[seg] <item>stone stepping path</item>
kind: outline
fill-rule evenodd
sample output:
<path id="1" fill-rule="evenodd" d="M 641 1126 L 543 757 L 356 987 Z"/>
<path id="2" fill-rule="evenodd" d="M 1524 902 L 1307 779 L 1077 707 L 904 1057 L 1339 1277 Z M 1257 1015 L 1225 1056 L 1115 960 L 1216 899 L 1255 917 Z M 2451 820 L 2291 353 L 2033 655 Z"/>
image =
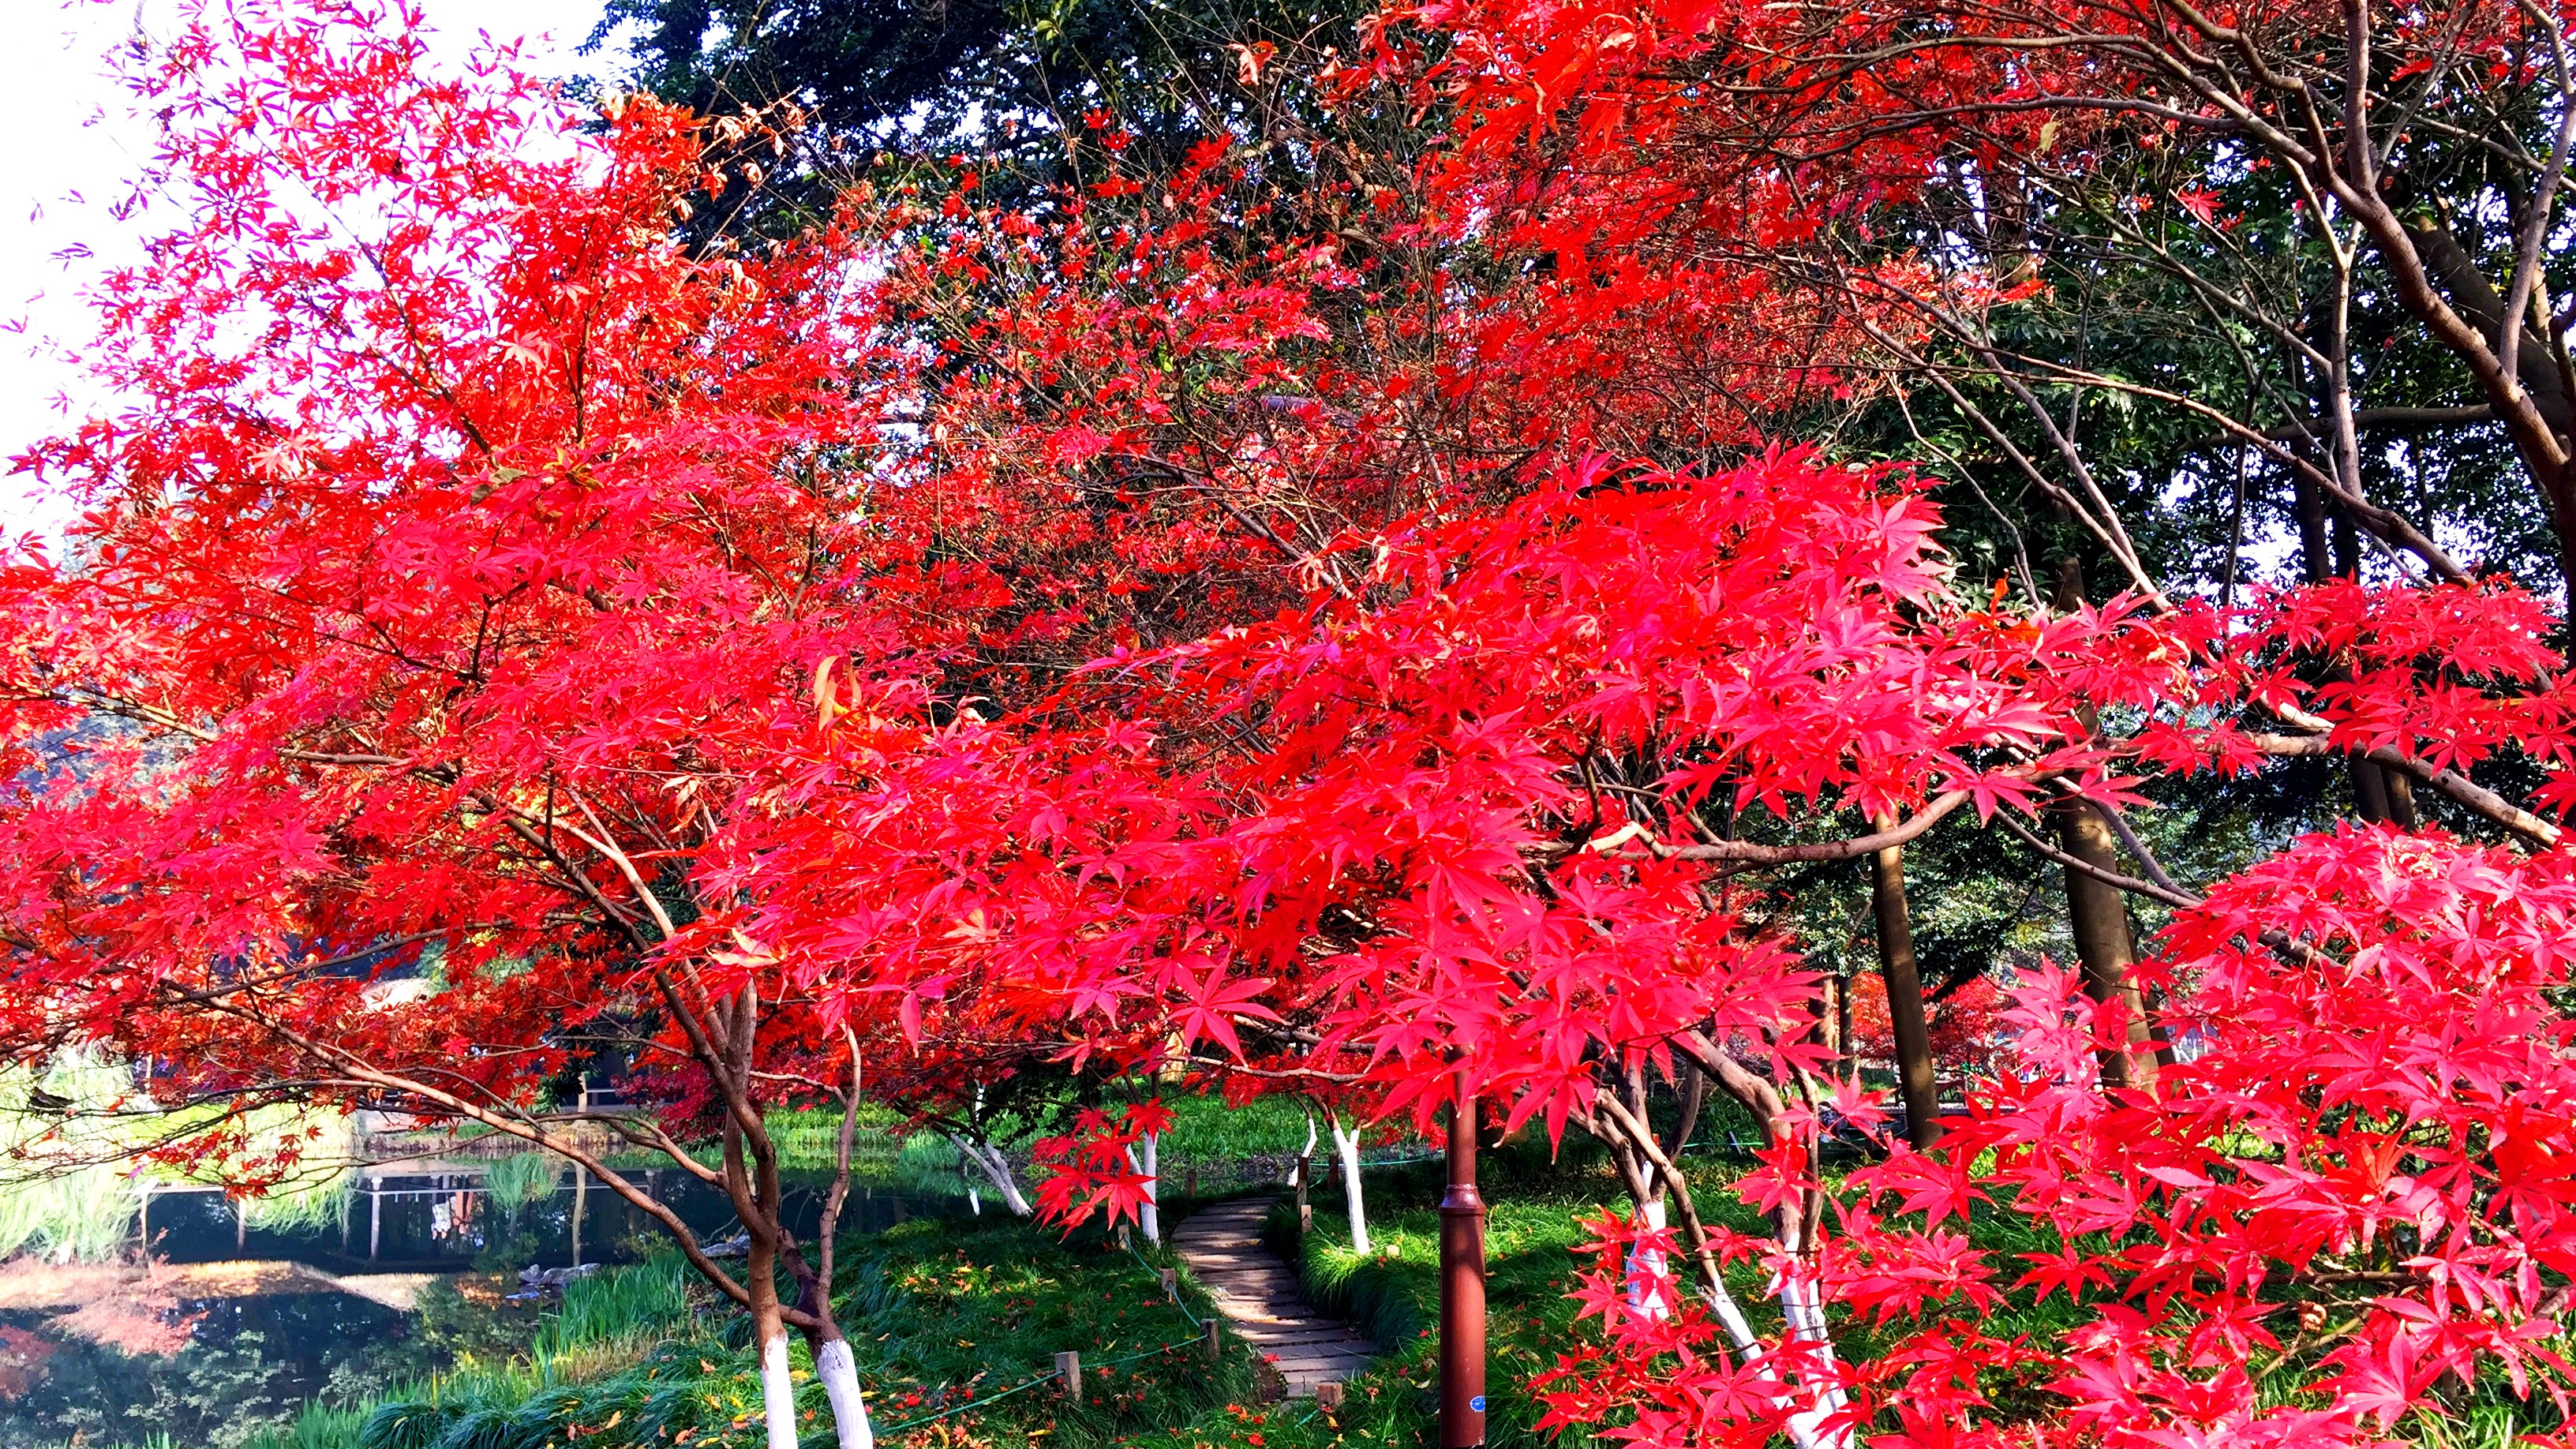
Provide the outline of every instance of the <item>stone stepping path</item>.
<path id="1" fill-rule="evenodd" d="M 1227 1321 L 1228 1330 L 1274 1361 L 1292 1397 L 1311 1397 L 1320 1383 L 1343 1381 L 1362 1372 L 1379 1351 L 1375 1344 L 1304 1300 L 1297 1272 L 1261 1245 L 1261 1227 L 1272 1205 L 1272 1199 L 1242 1199 L 1219 1204 L 1192 1214 L 1171 1234 L 1171 1245 Z"/>

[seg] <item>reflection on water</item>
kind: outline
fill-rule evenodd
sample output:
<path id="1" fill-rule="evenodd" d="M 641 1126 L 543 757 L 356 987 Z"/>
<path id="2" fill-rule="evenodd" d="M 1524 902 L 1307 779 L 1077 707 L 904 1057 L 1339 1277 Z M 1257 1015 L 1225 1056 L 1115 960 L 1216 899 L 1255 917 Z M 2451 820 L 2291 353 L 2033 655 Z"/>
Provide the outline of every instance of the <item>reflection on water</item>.
<path id="1" fill-rule="evenodd" d="M 531 1173 L 532 1161 L 405 1164 L 353 1176 L 337 1219 L 295 1233 L 248 1227 L 220 1193 L 160 1192 L 151 1197 L 144 1218 L 157 1257 L 183 1265 L 246 1258 L 297 1262 L 348 1278 L 374 1273 L 492 1274 L 438 1280 L 409 1314 L 344 1291 L 198 1299 L 143 1298 L 67 1311 L 0 1312 L 0 1449 L 53 1449 L 76 1438 L 91 1446 L 140 1444 L 162 1433 L 174 1444 L 229 1449 L 318 1396 L 341 1402 L 446 1367 L 461 1352 L 491 1358 L 523 1345 L 544 1310 L 503 1300 L 516 1267 L 631 1261 L 661 1241 L 656 1225 L 597 1180 L 568 1170 Z M 873 1232 L 915 1216 L 965 1213 L 964 1196 L 856 1182 L 841 1215 L 844 1232 Z M 721 1237 L 738 1226 L 722 1192 L 669 1169 L 635 1178 L 705 1238 Z M 801 1236 L 813 1232 L 828 1183 L 822 1174 L 790 1174 L 787 1218 Z"/>
<path id="2" fill-rule="evenodd" d="M 352 1386 L 367 1381 L 370 1358 L 398 1371 L 413 1325 L 409 1316 L 349 1294 L 315 1293 L 179 1302 L 177 1312 L 195 1320 L 190 1344 L 172 1355 L 138 1354 L 59 1330 L 52 1316 L 39 1313 L 0 1313 L 0 1446 L 29 1449 L 81 1439 L 90 1444 L 140 1443 L 164 1433 L 172 1443 L 228 1449 L 338 1381 Z"/>
<path id="3" fill-rule="evenodd" d="M 298 1261 L 338 1273 L 456 1271 L 475 1266 L 567 1266 L 580 1262 L 625 1263 L 660 1241 L 660 1229 L 646 1215 L 590 1174 L 564 1170 L 552 1185 L 518 1201 L 490 1187 L 485 1164 L 448 1162 L 390 1167 L 353 1176 L 334 1226 L 297 1233 L 243 1227 L 233 1204 L 216 1192 L 163 1192 L 151 1197 L 144 1215 L 155 1255 L 180 1264 L 246 1257 Z M 638 1170 L 634 1181 L 706 1239 L 726 1236 L 740 1225 L 722 1190 L 674 1170 Z M 963 1212 L 963 1196 L 854 1182 L 840 1220 L 844 1232 L 873 1232 L 915 1216 Z M 785 1173 L 790 1230 L 807 1237 L 818 1222 L 828 1175 Z"/>

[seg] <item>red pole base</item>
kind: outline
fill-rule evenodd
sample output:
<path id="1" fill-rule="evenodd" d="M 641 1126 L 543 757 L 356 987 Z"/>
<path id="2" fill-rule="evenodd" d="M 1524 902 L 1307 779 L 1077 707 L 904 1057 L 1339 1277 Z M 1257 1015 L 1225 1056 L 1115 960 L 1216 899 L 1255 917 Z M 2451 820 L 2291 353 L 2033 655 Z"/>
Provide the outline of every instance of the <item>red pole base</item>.
<path id="1" fill-rule="evenodd" d="M 1475 1181 L 1477 1114 L 1475 1099 L 1461 1088 L 1451 1115 L 1448 1148 L 1448 1188 L 1440 1207 L 1440 1443 L 1441 1449 L 1481 1449 L 1485 1442 L 1486 1319 L 1484 1241 L 1485 1208 Z"/>

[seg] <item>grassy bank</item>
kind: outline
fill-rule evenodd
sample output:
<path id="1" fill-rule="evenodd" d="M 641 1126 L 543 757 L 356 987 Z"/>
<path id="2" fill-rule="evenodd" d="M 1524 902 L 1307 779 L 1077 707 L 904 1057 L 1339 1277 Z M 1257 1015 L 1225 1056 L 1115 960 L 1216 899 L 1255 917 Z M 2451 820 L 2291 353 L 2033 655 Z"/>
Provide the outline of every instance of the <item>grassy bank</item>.
<path id="1" fill-rule="evenodd" d="M 881 1442 L 896 1449 L 1058 1449 L 1415 1449 L 1436 1442 L 1437 1164 L 1370 1173 L 1373 1255 L 1351 1251 L 1336 1190 L 1315 1194 L 1315 1230 L 1301 1238 L 1285 1204 L 1271 1217 L 1271 1243 L 1301 1267 L 1311 1298 L 1357 1323 L 1389 1349 L 1334 1415 L 1272 1397 L 1278 1384 L 1236 1343 L 1213 1373 L 1198 1352 L 1194 1297 L 1186 1310 L 1163 1299 L 1152 1268 L 1166 1260 L 1129 1254 L 1089 1232 L 1068 1237 L 1008 1220 L 916 1220 L 849 1244 L 839 1289 Z M 468 1365 L 429 1384 L 361 1403 L 310 1410 L 292 1431 L 253 1441 L 251 1449 L 538 1449 L 576 1441 L 587 1449 L 757 1445 L 760 1390 L 740 1316 L 667 1258 L 575 1284 L 525 1352 Z M 1529 1383 L 1580 1337 L 1568 1289 L 1584 1215 L 1621 1199 L 1614 1176 L 1578 1147 L 1556 1162 L 1531 1147 L 1488 1155 L 1488 1442 L 1496 1449 L 1591 1449 L 1614 1441 L 1584 1428 L 1542 1437 Z M 2534 1421 L 2488 1400 L 2462 1423 L 2411 1422 L 2400 1432 L 2429 1449 L 2501 1449 Z M 829 1417 L 801 1344 L 793 1351 L 808 1447 L 829 1443 Z M 1070 1399 L 1051 1375 L 1053 1354 L 1069 1348 L 1083 1355 L 1084 1394 Z M 1723 1206 L 1730 1162 L 1706 1162 L 1703 1206 Z M 1845 1347 L 1865 1356 L 1869 1335 L 1852 1332 Z"/>
<path id="2" fill-rule="evenodd" d="M 917 1220 L 848 1244 L 840 1282 L 844 1315 L 881 1439 L 890 1444 L 1021 1443 L 1036 1438 L 1072 1449 L 1111 1445 L 1227 1415 L 1226 1406 L 1259 1397 L 1261 1368 L 1239 1346 L 1211 1373 L 1190 1313 L 1164 1299 L 1152 1265 L 1106 1241 L 992 1220 Z M 719 1302 L 674 1259 L 662 1259 L 573 1284 L 528 1351 L 499 1363 L 469 1364 L 433 1382 L 358 1403 L 311 1407 L 291 1429 L 254 1442 L 251 1449 L 540 1449 L 579 1427 L 585 1449 L 672 1445 L 747 1446 L 760 1442 L 758 1370 L 741 1313 Z M 829 1442 L 829 1414 L 801 1340 L 792 1352 L 808 1443 Z M 1073 1400 L 1050 1377 L 1054 1354 L 1067 1349 L 1083 1356 L 1083 1396 Z"/>

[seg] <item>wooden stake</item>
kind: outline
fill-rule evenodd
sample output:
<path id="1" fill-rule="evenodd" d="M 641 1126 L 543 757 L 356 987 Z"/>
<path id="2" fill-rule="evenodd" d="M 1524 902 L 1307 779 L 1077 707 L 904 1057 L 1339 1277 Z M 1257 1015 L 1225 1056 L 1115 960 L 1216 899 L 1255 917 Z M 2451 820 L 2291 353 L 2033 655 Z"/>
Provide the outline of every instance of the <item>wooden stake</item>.
<path id="1" fill-rule="evenodd" d="M 1081 1392 L 1081 1370 L 1078 1352 L 1065 1351 L 1054 1354 L 1057 1372 L 1068 1395 L 1078 1399 Z"/>

